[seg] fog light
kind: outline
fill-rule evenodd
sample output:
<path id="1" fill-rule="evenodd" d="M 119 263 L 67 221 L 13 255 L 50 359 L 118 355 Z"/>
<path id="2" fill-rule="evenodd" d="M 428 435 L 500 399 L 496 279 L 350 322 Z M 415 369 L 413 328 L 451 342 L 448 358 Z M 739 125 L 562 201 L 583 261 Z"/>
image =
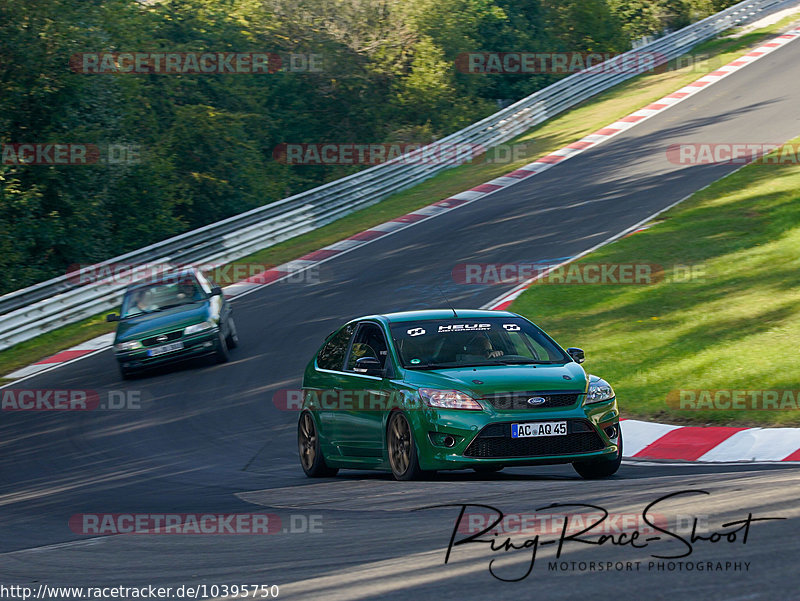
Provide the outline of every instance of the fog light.
<path id="1" fill-rule="evenodd" d="M 464 437 L 438 432 L 429 432 L 429 439 L 433 445 L 441 447 L 451 448 L 457 445 Z"/>

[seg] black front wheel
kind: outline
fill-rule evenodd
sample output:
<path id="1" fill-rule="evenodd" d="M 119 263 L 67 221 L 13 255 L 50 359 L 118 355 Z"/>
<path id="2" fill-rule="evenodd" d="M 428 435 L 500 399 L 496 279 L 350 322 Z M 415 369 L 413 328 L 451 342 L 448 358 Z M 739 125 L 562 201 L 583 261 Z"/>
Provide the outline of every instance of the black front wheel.
<path id="1" fill-rule="evenodd" d="M 224 336 L 220 330 L 216 343 L 215 359 L 217 363 L 225 363 L 229 361 L 229 352 L 227 344 Z"/>
<path id="2" fill-rule="evenodd" d="M 237 347 L 239 343 L 239 339 L 238 334 L 235 323 L 231 316 L 228 320 L 228 334 L 226 338 L 226 344 L 228 349 L 233 349 Z"/>

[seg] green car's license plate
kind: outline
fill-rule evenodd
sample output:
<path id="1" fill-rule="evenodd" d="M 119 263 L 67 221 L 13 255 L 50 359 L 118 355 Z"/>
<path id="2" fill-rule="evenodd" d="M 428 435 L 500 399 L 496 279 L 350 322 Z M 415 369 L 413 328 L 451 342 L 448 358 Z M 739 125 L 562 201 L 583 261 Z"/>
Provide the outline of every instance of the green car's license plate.
<path id="1" fill-rule="evenodd" d="M 152 357 L 164 354 L 178 350 L 183 349 L 183 342 L 176 342 L 152 348 L 147 351 L 148 356 Z"/>
<path id="2" fill-rule="evenodd" d="M 511 424 L 511 437 L 516 438 L 546 436 L 567 435 L 567 422 L 563 421 L 561 422 L 547 422 L 529 423 Z"/>

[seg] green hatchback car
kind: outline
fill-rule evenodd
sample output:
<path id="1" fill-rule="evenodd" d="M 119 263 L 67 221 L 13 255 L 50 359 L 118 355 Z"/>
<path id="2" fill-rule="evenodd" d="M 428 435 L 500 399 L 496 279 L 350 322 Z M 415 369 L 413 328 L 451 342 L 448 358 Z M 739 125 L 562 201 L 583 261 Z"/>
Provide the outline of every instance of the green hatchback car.
<path id="1" fill-rule="evenodd" d="M 581 348 L 564 349 L 529 320 L 510 312 L 448 309 L 374 315 L 355 319 L 330 334 L 303 373 L 303 401 L 298 424 L 298 444 L 302 468 L 309 477 L 335 475 L 339 468 L 391 470 L 397 480 L 412 480 L 429 472 L 470 468 L 480 472 L 493 472 L 512 466 L 570 463 L 583 478 L 604 478 L 617 472 L 622 458 L 622 440 L 617 403 L 612 387 L 600 378 L 586 374 L 581 366 L 585 356 Z"/>
<path id="2" fill-rule="evenodd" d="M 108 314 L 106 320 L 112 322 L 119 322 L 113 346 L 122 379 L 127 379 L 133 374 L 153 367 L 206 355 L 214 355 L 219 363 L 229 360 L 228 350 L 238 346 L 238 336 L 230 305 L 219 287 L 215 286 L 197 269 L 182 269 L 162 274 L 146 282 L 130 285 L 123 296 L 120 315 Z"/>

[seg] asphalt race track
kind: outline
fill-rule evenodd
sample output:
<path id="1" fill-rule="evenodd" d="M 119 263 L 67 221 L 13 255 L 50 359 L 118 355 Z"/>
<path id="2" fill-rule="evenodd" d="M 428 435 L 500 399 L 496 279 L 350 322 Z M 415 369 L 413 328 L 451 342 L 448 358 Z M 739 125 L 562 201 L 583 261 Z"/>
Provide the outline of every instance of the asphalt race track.
<path id="1" fill-rule="evenodd" d="M 569 467 L 517 468 L 492 477 L 457 471 L 428 482 L 397 483 L 384 473 L 341 472 L 339 478 L 311 481 L 300 471 L 295 442 L 296 413 L 277 409 L 271 399 L 276 390 L 298 386 L 304 365 L 326 334 L 342 321 L 361 314 L 441 306 L 439 284 L 457 307 L 479 307 L 505 290 L 496 286 L 466 286 L 452 282 L 451 271 L 457 263 L 527 262 L 571 256 L 589 248 L 734 170 L 736 166 L 680 166 L 666 160 L 669 144 L 696 142 L 781 142 L 800 134 L 800 43 L 794 42 L 605 144 L 512 187 L 322 264 L 318 282 L 275 284 L 233 301 L 242 343 L 225 366 L 203 361 L 122 384 L 112 354 L 107 351 L 14 385 L 23 389 L 141 390 L 142 409 L 98 412 L 3 413 L 0 427 L 0 579 L 3 583 L 104 586 L 125 585 L 278 584 L 281 598 L 338 599 L 492 599 L 517 596 L 552 599 L 597 596 L 660 599 L 781 599 L 796 595 L 800 583 L 796 559 L 800 550 L 800 469 L 790 466 L 744 465 L 719 466 L 627 464 L 609 481 L 586 482 Z M 502 582 L 489 574 L 489 561 L 496 555 L 495 574 L 509 580 L 525 575 L 531 550 L 493 553 L 485 544 L 458 545 L 445 566 L 445 554 L 459 509 L 452 507 L 413 511 L 432 504 L 486 504 L 507 512 L 528 513 L 551 503 L 592 503 L 614 513 L 636 515 L 662 495 L 685 490 L 705 490 L 711 494 L 679 497 L 660 506 L 670 515 L 699 516 L 707 534 L 748 516 L 790 518 L 752 523 L 747 541 L 696 542 L 692 555 L 676 561 L 738 563 L 740 570 L 708 571 L 648 568 L 652 554 L 683 554 L 684 544 L 671 537 L 642 547 L 566 543 L 560 562 L 641 562 L 639 571 L 548 570 L 556 545 L 542 545 L 530 576 L 519 582 Z M 80 513 L 263 512 L 279 515 L 282 531 L 272 535 L 148 535 L 84 536 L 70 530 L 69 517 Z M 560 344 L 581 346 L 580 331 Z"/>

